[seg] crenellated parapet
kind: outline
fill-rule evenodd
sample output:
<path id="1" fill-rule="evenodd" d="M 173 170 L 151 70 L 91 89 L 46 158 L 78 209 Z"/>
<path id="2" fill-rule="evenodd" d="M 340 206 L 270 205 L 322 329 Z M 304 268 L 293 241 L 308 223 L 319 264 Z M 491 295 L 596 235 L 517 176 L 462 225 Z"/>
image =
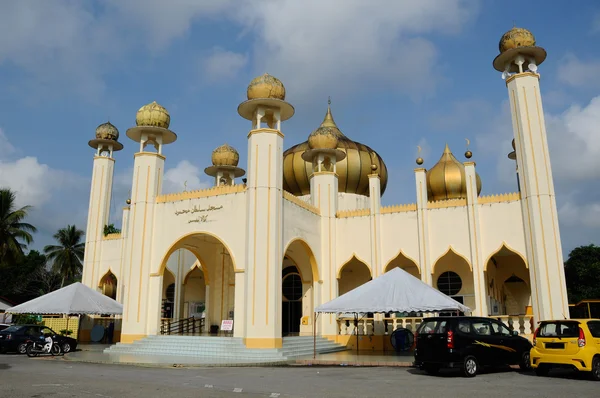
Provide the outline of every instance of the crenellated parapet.
<path id="1" fill-rule="evenodd" d="M 485 196 L 481 196 L 477 199 L 479 204 L 489 204 L 494 203 L 511 202 L 521 200 L 521 196 L 519 192 L 515 192 L 513 193 L 508 193 L 492 195 Z"/>
<path id="2" fill-rule="evenodd" d="M 121 239 L 121 234 L 120 232 L 118 233 L 111 233 L 103 236 L 103 240 L 116 240 Z"/>
<path id="3" fill-rule="evenodd" d="M 320 212 L 318 208 L 303 200 L 288 192 L 284 190 L 283 193 L 283 198 L 290 202 L 291 202 L 300 207 L 314 214 L 319 215 L 320 215 Z"/>
<path id="4" fill-rule="evenodd" d="M 444 208 L 459 207 L 466 206 L 467 202 L 465 198 L 462 198 L 458 199 L 454 199 L 435 201 L 429 201 L 427 205 L 428 209 L 435 209 Z"/>
<path id="5" fill-rule="evenodd" d="M 180 201 L 184 200 L 201 198 L 243 192 L 247 189 L 244 185 L 224 185 L 205 189 L 190 191 L 186 191 L 175 193 L 159 195 L 156 199 L 156 203 L 163 203 Z"/>
<path id="6" fill-rule="evenodd" d="M 393 205 L 381 207 L 380 212 L 381 214 L 398 213 L 414 211 L 418 210 L 417 209 L 417 205 L 416 203 L 413 203 L 409 204 L 405 204 Z"/>
<path id="7" fill-rule="evenodd" d="M 361 217 L 368 216 L 371 214 L 370 209 L 356 209 L 352 210 L 344 210 L 336 212 L 336 217 L 339 218 L 344 218 Z"/>

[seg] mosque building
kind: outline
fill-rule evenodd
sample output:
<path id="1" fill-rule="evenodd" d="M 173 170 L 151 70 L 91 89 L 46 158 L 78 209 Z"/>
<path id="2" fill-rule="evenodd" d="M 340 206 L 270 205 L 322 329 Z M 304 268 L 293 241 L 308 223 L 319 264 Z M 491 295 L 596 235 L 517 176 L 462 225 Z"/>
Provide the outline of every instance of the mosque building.
<path id="1" fill-rule="evenodd" d="M 109 220 L 116 152 L 123 148 L 118 129 L 110 123 L 100 125 L 89 145 L 95 149 L 82 283 L 100 290 L 124 304 L 124 312 L 118 328 L 123 344 L 163 333 L 177 320 L 201 318 L 203 333 L 233 325 L 231 332 L 249 348 L 279 348 L 285 336 L 317 334 L 342 343 L 350 333 L 347 321 L 334 314 L 313 318 L 313 309 L 397 267 L 470 307 L 473 315 L 494 316 L 528 335 L 535 321 L 569 316 L 556 203 L 537 69 L 547 55 L 527 29 L 514 28 L 503 35 L 493 67 L 501 73 L 508 90 L 514 136 L 510 158 L 517 162 L 518 192 L 480 197 L 482 184 L 469 150 L 461 161 L 446 144 L 437 163 L 416 159 L 415 203 L 381 206 L 381 198 L 388 184 L 388 171 L 383 158 L 372 148 L 345 135 L 343 120 L 336 120 L 330 105 L 321 124 L 301 144 L 287 146 L 281 124 L 295 115 L 293 106 L 286 101 L 286 89 L 281 81 L 267 73 L 252 80 L 247 89 L 247 99 L 238 106 L 238 114 L 249 122 L 246 171 L 239 167 L 239 153 L 227 143 L 215 149 L 205 173 L 215 179 L 213 188 L 169 193 L 162 190 L 166 158 L 163 146 L 176 143 L 177 136 L 170 128 L 170 113 L 156 101 L 141 107 L 136 116 L 136 125 L 126 130 L 126 136 L 140 145 L 134 159 L 131 195 L 123 209 L 122 227 L 119 233 L 104 233 Z M 415 327 L 421 314 L 389 314 L 390 328 L 400 325 Z M 380 325 L 383 315 L 376 314 L 363 323 L 364 333 L 385 334 Z"/>

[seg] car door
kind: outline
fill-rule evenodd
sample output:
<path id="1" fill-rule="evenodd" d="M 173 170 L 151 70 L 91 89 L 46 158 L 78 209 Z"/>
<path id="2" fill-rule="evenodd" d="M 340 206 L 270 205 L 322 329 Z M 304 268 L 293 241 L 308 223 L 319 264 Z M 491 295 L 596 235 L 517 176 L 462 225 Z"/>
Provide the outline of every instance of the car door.
<path id="1" fill-rule="evenodd" d="M 589 321 L 587 322 L 588 328 L 593 338 L 597 351 L 600 353 L 600 321 Z"/>
<path id="2" fill-rule="evenodd" d="M 499 340 L 497 336 L 494 336 L 491 321 L 486 319 L 479 319 L 471 321 L 474 340 L 473 342 L 475 355 L 480 362 L 487 365 L 493 365 L 505 363 L 506 359 L 505 351 L 499 347 Z"/>
<path id="3" fill-rule="evenodd" d="M 503 352 L 499 352 L 499 360 L 501 357 L 504 364 L 515 364 L 519 363 L 521 354 L 519 346 L 520 342 L 518 337 L 513 335 L 511 331 L 502 323 L 498 321 L 492 320 L 492 333 L 493 331 L 492 339 L 495 341 L 491 342 L 497 346 L 495 347 Z"/>

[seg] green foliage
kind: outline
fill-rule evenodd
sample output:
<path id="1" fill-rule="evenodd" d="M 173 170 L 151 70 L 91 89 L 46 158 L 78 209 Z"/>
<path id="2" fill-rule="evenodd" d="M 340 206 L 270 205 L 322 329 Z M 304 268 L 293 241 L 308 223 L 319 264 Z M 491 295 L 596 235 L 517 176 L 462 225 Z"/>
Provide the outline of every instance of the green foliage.
<path id="1" fill-rule="evenodd" d="M 41 317 L 35 315 L 19 314 L 15 314 L 13 317 L 13 323 L 16 324 L 22 324 L 37 325 L 42 325 Z"/>
<path id="2" fill-rule="evenodd" d="M 3 188 L 0 191 L 0 269 L 13 264 L 23 259 L 24 255 L 24 249 L 26 249 L 27 245 L 33 242 L 32 233 L 36 232 L 36 228 L 30 224 L 23 221 L 28 215 L 28 211 L 32 208 L 29 206 L 25 206 L 19 209 L 16 208 L 16 195 L 12 190 Z"/>
<path id="3" fill-rule="evenodd" d="M 104 236 L 109 235 L 107 234 L 120 233 L 121 231 L 121 230 L 115 227 L 114 224 L 107 224 L 109 225 L 105 225 L 103 231 Z"/>
<path id="4" fill-rule="evenodd" d="M 68 336 L 72 334 L 74 332 L 71 330 L 63 329 L 59 331 L 60 334 L 64 336 Z"/>
<path id="5" fill-rule="evenodd" d="M 83 267 L 82 263 L 84 255 L 85 243 L 81 241 L 84 234 L 82 230 L 77 229 L 75 225 L 67 225 L 67 227 L 61 229 L 53 236 L 59 244 L 57 245 L 49 245 L 44 248 L 44 252 L 49 260 L 53 261 L 52 270 L 57 273 L 62 277 L 61 287 L 64 286 L 65 280 L 72 281 L 79 278 Z"/>
<path id="6" fill-rule="evenodd" d="M 600 247 L 591 244 L 587 246 L 581 246 L 574 249 L 569 253 L 569 257 L 565 264 L 565 275 L 569 302 L 573 304 L 585 299 L 600 299 Z"/>

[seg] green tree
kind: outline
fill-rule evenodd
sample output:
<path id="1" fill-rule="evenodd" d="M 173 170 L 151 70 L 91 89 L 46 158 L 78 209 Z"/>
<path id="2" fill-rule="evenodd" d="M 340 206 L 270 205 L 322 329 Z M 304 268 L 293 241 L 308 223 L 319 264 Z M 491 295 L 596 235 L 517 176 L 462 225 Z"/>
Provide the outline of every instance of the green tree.
<path id="1" fill-rule="evenodd" d="M 23 259 L 24 255 L 24 249 L 34 241 L 31 233 L 36 232 L 36 228 L 30 224 L 23 221 L 27 217 L 31 206 L 25 206 L 19 209 L 16 208 L 16 195 L 12 190 L 4 188 L 0 190 L 0 266 L 4 266 L 13 264 Z"/>
<path id="2" fill-rule="evenodd" d="M 600 299 L 600 247 L 592 244 L 585 246 L 581 246 L 574 249 L 569 253 L 569 257 L 565 264 L 565 275 L 568 294 L 569 302 L 573 304 L 585 299 Z"/>
<path id="3" fill-rule="evenodd" d="M 62 279 L 60 287 L 63 287 L 65 280 L 74 281 L 80 274 L 83 267 L 82 263 L 84 254 L 85 243 L 81 241 L 84 234 L 82 230 L 77 229 L 75 225 L 66 225 L 68 227 L 59 229 L 57 233 L 53 236 L 60 245 L 49 245 L 45 246 L 44 251 L 48 259 L 53 262 L 52 270 L 61 275 Z"/>
<path id="4" fill-rule="evenodd" d="M 48 272 L 46 268 L 46 257 L 42 254 L 35 250 L 30 250 L 28 254 L 19 261 L 8 265 L 3 268 L 0 275 L 0 295 L 16 303 L 24 302 L 37 297 L 42 294 L 47 293 L 47 284 L 45 281 L 49 279 Z M 60 284 L 60 277 L 58 281 Z"/>

